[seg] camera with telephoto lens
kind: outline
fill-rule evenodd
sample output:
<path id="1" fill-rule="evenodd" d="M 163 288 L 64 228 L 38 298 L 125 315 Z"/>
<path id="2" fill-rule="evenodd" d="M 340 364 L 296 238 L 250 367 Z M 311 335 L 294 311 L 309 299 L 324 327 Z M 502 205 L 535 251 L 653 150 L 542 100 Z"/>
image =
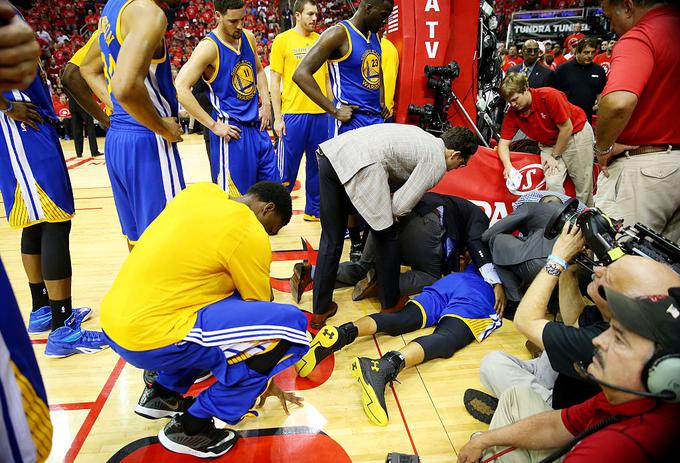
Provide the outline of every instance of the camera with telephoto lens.
<path id="1" fill-rule="evenodd" d="M 582 253 L 576 256 L 576 262 L 585 268 L 592 271 L 593 267 L 597 265 L 608 265 L 625 255 L 637 255 L 655 260 L 670 266 L 676 273 L 680 274 L 680 247 L 643 224 L 638 223 L 632 226 L 623 227 L 621 220 L 614 220 L 596 208 L 586 209 L 579 213 L 577 209 L 579 204 L 578 199 L 572 198 L 553 214 L 546 227 L 544 235 L 548 239 L 553 239 L 561 234 L 562 230 L 567 223 L 580 228 L 584 236 L 586 248 L 592 252 L 594 259 L 586 253 Z"/>
<path id="2" fill-rule="evenodd" d="M 419 116 L 423 118 L 427 118 L 432 119 L 434 112 L 434 105 L 430 104 L 426 104 L 422 106 L 418 106 L 413 104 L 409 104 L 408 109 L 408 114 L 415 115 Z"/>
<path id="3" fill-rule="evenodd" d="M 447 65 L 443 66 L 439 66 L 425 65 L 424 72 L 427 78 L 437 76 L 444 78 L 455 79 L 460 75 L 460 65 L 455 61 L 453 61 Z"/>
<path id="4" fill-rule="evenodd" d="M 418 463 L 422 460 L 416 455 L 404 454 L 393 452 L 388 454 L 385 463 Z"/>

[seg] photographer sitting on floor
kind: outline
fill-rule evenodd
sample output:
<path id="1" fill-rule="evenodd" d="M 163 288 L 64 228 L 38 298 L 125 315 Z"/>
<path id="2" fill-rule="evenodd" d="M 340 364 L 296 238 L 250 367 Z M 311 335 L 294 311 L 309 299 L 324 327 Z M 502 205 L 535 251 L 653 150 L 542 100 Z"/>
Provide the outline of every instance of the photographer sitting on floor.
<path id="1" fill-rule="evenodd" d="M 561 410 L 551 410 L 539 395 L 527 385 L 516 386 L 503 393 L 489 431 L 475 434 L 458 453 L 458 463 L 469 463 L 492 459 L 496 463 L 520 462 L 553 461 L 566 454 L 565 463 L 600 461 L 633 463 L 655 461 L 668 461 L 680 454 L 680 442 L 677 438 L 677 425 L 680 420 L 680 349 L 680 287 L 669 290 L 673 297 L 659 296 L 631 299 L 607 286 L 602 295 L 607 299 L 612 315 L 610 327 L 592 340 L 595 347 L 592 363 L 581 374 L 600 385 L 602 392 L 581 404 Z"/>
<path id="2" fill-rule="evenodd" d="M 680 286 L 680 276 L 668 266 L 645 257 L 625 255 L 609 265 L 595 267 L 592 281 L 586 291 L 596 307 L 585 307 L 578 286 L 573 265 L 567 265 L 583 248 L 584 241 L 581 229 L 566 223 L 546 265 L 534 280 L 520 304 L 514 319 L 515 326 L 532 342 L 545 351 L 542 357 L 533 361 L 523 361 L 505 353 L 495 351 L 488 354 L 482 361 L 480 372 L 482 383 L 498 397 L 511 387 L 522 384 L 528 387 L 545 402 L 559 408 L 578 403 L 593 395 L 593 389 L 588 386 L 573 368 L 573 361 L 589 363 L 592 355 L 592 340 L 608 328 L 611 314 L 603 289 L 605 285 L 630 297 L 666 294 L 669 287 Z M 477 418 L 486 422 L 490 422 L 490 414 L 484 410 L 495 408 L 496 400 L 481 391 L 475 391 L 474 395 L 466 391 L 466 397 L 477 401 L 466 400 L 466 408 Z M 560 310 L 564 323 L 550 322 L 545 317 L 548 300 L 559 280 Z M 556 375 L 551 370 L 561 374 L 555 384 Z"/>

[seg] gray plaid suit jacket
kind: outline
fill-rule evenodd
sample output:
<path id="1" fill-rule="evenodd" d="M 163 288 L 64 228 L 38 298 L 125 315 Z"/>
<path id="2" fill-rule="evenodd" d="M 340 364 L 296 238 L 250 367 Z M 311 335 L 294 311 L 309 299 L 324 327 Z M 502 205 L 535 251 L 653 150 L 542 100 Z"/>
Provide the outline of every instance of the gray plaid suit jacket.
<path id="1" fill-rule="evenodd" d="M 415 126 L 399 124 L 377 124 L 347 132 L 323 143 L 319 147 L 322 155 L 327 157 L 337 174 L 355 208 L 372 229 L 380 231 L 391 226 L 394 218 L 408 214 L 424 194 L 438 183 L 446 172 L 444 141 Z"/>

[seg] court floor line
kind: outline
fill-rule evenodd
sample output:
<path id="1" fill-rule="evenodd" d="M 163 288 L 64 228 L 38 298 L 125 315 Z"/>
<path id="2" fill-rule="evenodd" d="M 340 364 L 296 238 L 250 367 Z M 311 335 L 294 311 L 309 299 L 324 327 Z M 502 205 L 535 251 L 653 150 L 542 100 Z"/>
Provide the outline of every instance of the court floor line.
<path id="1" fill-rule="evenodd" d="M 49 404 L 49 411 L 66 411 L 83 410 L 87 410 L 92 408 L 95 404 L 95 402 L 79 402 L 75 403 L 69 403 L 53 404 Z"/>
<path id="2" fill-rule="evenodd" d="M 114 367 L 96 400 L 90 410 L 74 439 L 69 450 L 64 459 L 64 463 L 72 463 L 78 455 L 85 441 L 89 435 L 116 383 L 126 363 L 123 358 L 119 358 Z"/>
<path id="3" fill-rule="evenodd" d="M 391 388 L 400 414 L 403 422 L 413 450 L 414 454 L 418 455 L 418 452 L 411 434 L 409 426 L 402 409 L 396 389 L 393 383 L 390 383 L 390 388 Z M 379 344 L 375 335 L 372 335 L 375 345 L 380 357 L 383 355 L 380 348 Z"/>

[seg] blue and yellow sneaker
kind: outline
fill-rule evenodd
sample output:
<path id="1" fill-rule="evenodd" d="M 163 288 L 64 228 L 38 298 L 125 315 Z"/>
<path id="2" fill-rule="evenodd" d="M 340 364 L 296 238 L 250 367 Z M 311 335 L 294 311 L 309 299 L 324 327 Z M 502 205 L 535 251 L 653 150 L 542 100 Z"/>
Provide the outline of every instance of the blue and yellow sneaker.
<path id="1" fill-rule="evenodd" d="M 65 325 L 55 330 L 49 334 L 45 350 L 45 356 L 57 358 L 61 358 L 80 353 L 89 354 L 96 353 L 108 347 L 108 343 L 102 331 L 97 331 L 83 330 L 73 313 L 66 321 Z"/>
<path id="2" fill-rule="evenodd" d="M 31 312 L 29 319 L 28 332 L 30 334 L 36 334 L 51 330 L 52 315 L 50 306 L 45 306 L 35 311 Z M 81 323 L 89 318 L 91 314 L 91 308 L 87 307 L 82 307 L 80 308 L 73 308 L 72 313 L 75 317 L 74 321 L 79 327 Z"/>
<path id="3" fill-rule="evenodd" d="M 317 216 L 310 214 L 306 214 L 306 212 L 303 216 L 303 220 L 307 222 L 320 222 L 320 218 Z"/>

